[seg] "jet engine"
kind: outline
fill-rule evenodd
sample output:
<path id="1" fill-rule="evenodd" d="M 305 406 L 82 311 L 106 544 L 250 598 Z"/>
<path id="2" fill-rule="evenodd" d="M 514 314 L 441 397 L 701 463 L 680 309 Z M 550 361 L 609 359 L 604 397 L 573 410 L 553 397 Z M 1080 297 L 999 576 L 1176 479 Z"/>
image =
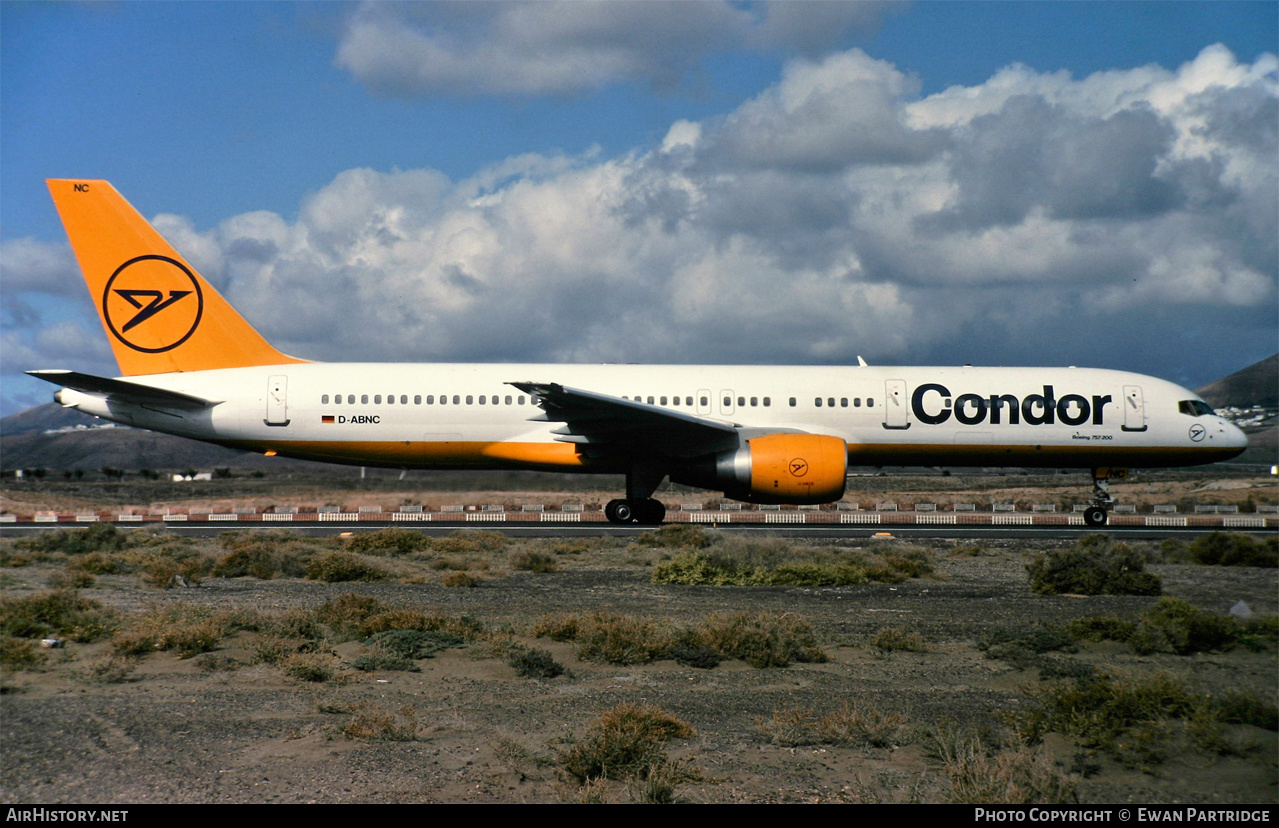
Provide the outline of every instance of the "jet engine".
<path id="1" fill-rule="evenodd" d="M 700 487 L 722 490 L 728 497 L 748 502 L 774 504 L 821 504 L 838 500 L 844 494 L 847 462 L 846 441 L 836 437 L 808 434 L 778 433 L 751 438 L 737 449 L 694 461 L 687 466 L 671 473 L 672 481 Z"/>

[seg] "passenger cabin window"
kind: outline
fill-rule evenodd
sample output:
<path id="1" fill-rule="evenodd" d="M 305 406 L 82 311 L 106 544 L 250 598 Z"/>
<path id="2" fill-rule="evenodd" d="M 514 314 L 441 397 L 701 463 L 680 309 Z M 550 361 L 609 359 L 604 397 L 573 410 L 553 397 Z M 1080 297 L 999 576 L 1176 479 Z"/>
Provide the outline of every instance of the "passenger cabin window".
<path id="1" fill-rule="evenodd" d="M 709 406 L 709 401 L 707 397 L 703 396 L 700 399 L 700 405 L 704 407 Z"/>
<path id="2" fill-rule="evenodd" d="M 452 402 L 453 405 L 459 405 L 460 403 L 460 396 L 458 395 L 453 395 Z"/>
<path id="3" fill-rule="evenodd" d="M 361 404 L 368 404 L 368 399 L 369 399 L 367 394 L 363 395 L 361 395 Z"/>
<path id="4" fill-rule="evenodd" d="M 789 403 L 790 407 L 794 407 L 798 404 L 796 398 L 792 397 L 790 398 L 789 399 Z"/>
<path id="5" fill-rule="evenodd" d="M 840 398 L 840 406 L 846 408 L 849 406 L 848 398 Z"/>
<path id="6" fill-rule="evenodd" d="M 377 404 L 381 404 L 382 400 L 382 396 L 380 395 L 375 395 L 374 399 L 374 403 Z"/>
<path id="7" fill-rule="evenodd" d="M 467 405 L 471 405 L 475 402 L 474 401 L 473 395 L 467 395 L 466 398 L 466 403 Z"/>
<path id="8" fill-rule="evenodd" d="M 771 397 L 763 397 L 763 403 L 764 407 L 771 407 Z"/>
<path id="9" fill-rule="evenodd" d="M 822 400 L 820 397 L 816 398 L 815 399 L 815 406 L 818 407 L 822 407 Z"/>
<path id="10" fill-rule="evenodd" d="M 322 401 L 321 399 L 322 404 L 328 404 L 329 400 L 329 395 L 325 394 L 326 395 L 322 395 Z"/>
<path id="11" fill-rule="evenodd" d="M 434 395 L 428 395 L 426 398 L 426 404 L 430 405 L 434 405 Z M 415 397 L 415 403 L 420 405 L 421 401 L 421 397 Z"/>

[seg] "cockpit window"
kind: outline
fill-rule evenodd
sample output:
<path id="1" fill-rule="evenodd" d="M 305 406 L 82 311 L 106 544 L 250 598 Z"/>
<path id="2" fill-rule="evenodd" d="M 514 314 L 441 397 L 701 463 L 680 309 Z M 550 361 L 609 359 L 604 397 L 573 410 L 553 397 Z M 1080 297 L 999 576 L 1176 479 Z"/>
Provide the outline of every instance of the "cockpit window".
<path id="1" fill-rule="evenodd" d="M 1179 402 L 1178 407 L 1180 413 L 1195 417 L 1214 414 L 1213 409 L 1205 402 L 1201 400 L 1186 400 Z"/>

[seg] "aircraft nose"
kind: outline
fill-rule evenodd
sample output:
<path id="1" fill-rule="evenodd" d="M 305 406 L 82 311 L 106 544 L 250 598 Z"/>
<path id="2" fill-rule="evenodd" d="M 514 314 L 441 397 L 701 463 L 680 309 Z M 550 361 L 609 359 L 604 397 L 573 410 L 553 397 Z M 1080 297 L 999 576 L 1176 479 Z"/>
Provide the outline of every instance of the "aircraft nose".
<path id="1" fill-rule="evenodd" d="M 1227 421 L 1223 421 L 1223 440 L 1229 447 L 1238 449 L 1241 451 L 1248 448 L 1249 443 L 1247 435 L 1237 426 Z"/>

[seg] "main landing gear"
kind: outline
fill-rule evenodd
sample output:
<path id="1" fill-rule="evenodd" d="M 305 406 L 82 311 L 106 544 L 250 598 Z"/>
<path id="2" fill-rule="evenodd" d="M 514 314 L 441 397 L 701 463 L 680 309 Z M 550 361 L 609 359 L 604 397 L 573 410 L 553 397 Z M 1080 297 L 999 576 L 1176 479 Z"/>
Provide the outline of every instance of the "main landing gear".
<path id="1" fill-rule="evenodd" d="M 1115 504 L 1115 499 L 1111 496 L 1108 486 L 1110 478 L 1121 479 L 1127 477 L 1127 469 L 1098 468 L 1092 470 L 1093 486 L 1093 496 L 1091 504 L 1085 510 L 1083 514 L 1085 524 L 1090 527 L 1100 527 L 1106 525 L 1108 518 L 1108 512 Z"/>
<path id="2" fill-rule="evenodd" d="M 665 506 L 658 500 L 651 498 L 644 498 L 636 500 L 622 499 L 616 499 L 609 502 L 605 508 L 605 514 L 610 522 L 620 524 L 656 525 L 663 522 L 666 511 Z"/>
<path id="3" fill-rule="evenodd" d="M 636 465 L 626 476 L 627 495 L 625 499 L 614 499 L 607 504 L 604 511 L 607 518 L 611 523 L 620 524 L 657 525 L 663 522 L 666 512 L 665 506 L 651 496 L 665 476 L 665 470 Z"/>

